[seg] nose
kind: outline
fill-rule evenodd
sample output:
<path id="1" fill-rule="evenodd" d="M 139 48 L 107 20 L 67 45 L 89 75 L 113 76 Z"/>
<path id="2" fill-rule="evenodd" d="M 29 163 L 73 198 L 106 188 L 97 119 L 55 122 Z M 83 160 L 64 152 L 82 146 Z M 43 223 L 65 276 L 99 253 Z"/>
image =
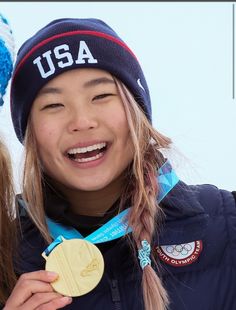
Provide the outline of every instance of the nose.
<path id="1" fill-rule="evenodd" d="M 94 112 L 88 107 L 85 107 L 77 106 L 70 111 L 69 121 L 68 125 L 68 129 L 70 133 L 80 131 L 84 131 L 93 129 L 97 127 L 98 125 L 98 121 L 96 116 Z"/>

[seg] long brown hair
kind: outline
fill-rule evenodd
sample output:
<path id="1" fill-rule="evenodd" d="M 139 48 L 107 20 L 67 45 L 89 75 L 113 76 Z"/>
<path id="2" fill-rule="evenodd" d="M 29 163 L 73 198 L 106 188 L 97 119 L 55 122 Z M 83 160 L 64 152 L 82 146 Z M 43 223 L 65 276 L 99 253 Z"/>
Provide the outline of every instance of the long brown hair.
<path id="1" fill-rule="evenodd" d="M 15 219 L 16 211 L 14 207 L 14 194 L 12 176 L 12 169 L 10 160 L 10 156 L 8 151 L 4 144 L 0 140 L 0 303 L 5 303 L 16 282 L 16 277 L 13 266 L 13 255 L 16 244 L 16 223 Z"/>
<path id="2" fill-rule="evenodd" d="M 134 149 L 134 157 L 132 165 L 127 170 L 126 177 L 128 178 L 121 198 L 121 202 L 131 199 L 133 205 L 129 214 L 129 225 L 132 229 L 132 242 L 131 247 L 136 249 L 136 257 L 138 251 L 141 247 L 142 240 L 147 240 L 151 245 L 154 234 L 161 224 L 163 216 L 161 209 L 157 203 L 156 198 L 158 191 L 158 186 L 156 179 L 158 168 L 163 164 L 163 157 L 159 150 L 169 148 L 171 140 L 155 130 L 124 84 L 114 78 L 119 93 L 123 102 L 130 131 L 131 138 Z M 51 239 L 49 235 L 45 220 L 45 215 L 43 203 L 43 193 L 42 186 L 43 180 L 42 168 L 38 156 L 37 146 L 35 140 L 35 135 L 29 118 L 25 139 L 25 147 L 26 157 L 24 170 L 23 191 L 23 197 L 27 201 L 28 211 L 32 219 L 44 238 L 49 242 Z M 149 265 L 143 269 L 143 276 L 142 283 L 144 303 L 146 310 L 163 310 L 167 309 L 168 303 L 168 298 L 167 293 L 159 277 L 152 267 Z"/>
<path id="3" fill-rule="evenodd" d="M 171 143 L 170 139 L 156 131 L 145 116 L 129 91 L 121 82 L 115 79 L 117 87 L 125 108 L 127 119 L 134 148 L 134 156 L 132 168 L 129 177 L 129 182 L 127 182 L 127 187 L 122 198 L 124 201 L 129 197 L 132 202 L 132 207 L 129 213 L 129 226 L 132 227 L 132 237 L 134 241 L 133 247 L 140 249 L 142 240 L 147 240 L 149 244 L 152 244 L 154 233 L 158 231 L 162 223 L 163 213 L 157 202 L 156 198 L 159 190 L 156 180 L 158 168 L 163 164 L 163 157 L 160 153 L 161 149 L 166 149 L 170 147 Z M 150 310 L 163 310 L 167 308 L 168 304 L 168 295 L 160 279 L 152 267 L 149 265 L 143 268 L 142 284 L 145 309 Z"/>

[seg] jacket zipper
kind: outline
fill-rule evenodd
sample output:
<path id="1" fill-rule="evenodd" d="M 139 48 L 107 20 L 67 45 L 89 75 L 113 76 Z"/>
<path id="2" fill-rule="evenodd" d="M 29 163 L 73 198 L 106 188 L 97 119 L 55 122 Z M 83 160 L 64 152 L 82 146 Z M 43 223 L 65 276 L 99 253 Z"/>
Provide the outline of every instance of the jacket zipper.
<path id="1" fill-rule="evenodd" d="M 117 310 L 121 310 L 121 304 L 120 293 L 118 285 L 118 280 L 114 279 L 112 279 L 111 282 L 111 290 L 112 300 L 114 303 L 114 309 Z"/>

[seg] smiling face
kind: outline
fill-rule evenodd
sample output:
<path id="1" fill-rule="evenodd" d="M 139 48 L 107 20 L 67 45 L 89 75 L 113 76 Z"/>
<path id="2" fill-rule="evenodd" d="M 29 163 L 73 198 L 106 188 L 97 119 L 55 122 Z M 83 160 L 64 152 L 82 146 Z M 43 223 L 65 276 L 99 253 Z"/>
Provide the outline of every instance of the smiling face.
<path id="1" fill-rule="evenodd" d="M 58 76 L 46 84 L 38 94 L 33 104 L 31 112 L 31 120 L 37 143 L 41 161 L 45 171 L 49 176 L 64 187 L 71 190 L 90 191 L 98 191 L 113 185 L 128 165 L 133 160 L 133 150 L 126 116 L 123 105 L 112 76 L 107 72 L 96 69 L 74 69 L 66 72 Z"/>

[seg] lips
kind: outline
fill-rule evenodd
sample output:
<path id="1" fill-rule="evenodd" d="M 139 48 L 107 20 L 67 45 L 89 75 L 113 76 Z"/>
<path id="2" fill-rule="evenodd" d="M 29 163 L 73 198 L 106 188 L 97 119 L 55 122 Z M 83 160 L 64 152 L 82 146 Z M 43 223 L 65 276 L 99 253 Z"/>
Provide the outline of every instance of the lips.
<path id="1" fill-rule="evenodd" d="M 79 147 L 74 147 L 68 150 L 67 153 L 67 157 L 71 160 L 80 163 L 89 162 L 94 161 L 102 157 L 106 151 L 108 146 L 107 142 L 99 142 L 101 143 L 96 143 L 85 146 Z"/>

